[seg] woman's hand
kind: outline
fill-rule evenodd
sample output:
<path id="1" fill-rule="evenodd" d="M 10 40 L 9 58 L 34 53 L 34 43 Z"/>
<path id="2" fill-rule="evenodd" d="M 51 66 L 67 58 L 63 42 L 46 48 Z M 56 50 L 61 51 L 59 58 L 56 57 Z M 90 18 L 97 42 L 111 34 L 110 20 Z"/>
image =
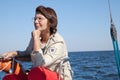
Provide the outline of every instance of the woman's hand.
<path id="1" fill-rule="evenodd" d="M 34 32 L 33 30 L 31 34 L 33 39 L 40 38 L 41 32 L 40 30 L 34 30 Z"/>
<path id="2" fill-rule="evenodd" d="M 17 56 L 17 52 L 6 52 L 8 53 L 4 53 L 0 56 L 4 59 L 2 60 L 10 60 L 14 57 Z"/>

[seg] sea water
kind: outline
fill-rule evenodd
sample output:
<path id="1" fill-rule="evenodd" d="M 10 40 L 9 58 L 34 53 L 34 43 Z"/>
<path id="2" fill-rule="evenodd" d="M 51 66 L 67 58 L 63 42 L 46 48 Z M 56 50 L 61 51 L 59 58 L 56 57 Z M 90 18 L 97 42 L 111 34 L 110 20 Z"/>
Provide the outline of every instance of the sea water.
<path id="1" fill-rule="evenodd" d="M 119 80 L 117 69 L 115 58 L 114 53 L 113 51 L 88 51 L 86 52 L 69 52 L 70 61 L 73 72 L 74 70 L 73 80 Z M 25 62 L 23 63 L 22 63 L 24 68 L 29 68 L 31 65 L 31 63 Z M 5 74 L 6 73 L 2 72 L 0 74 L 0 80 L 2 80 L 2 78 Z"/>

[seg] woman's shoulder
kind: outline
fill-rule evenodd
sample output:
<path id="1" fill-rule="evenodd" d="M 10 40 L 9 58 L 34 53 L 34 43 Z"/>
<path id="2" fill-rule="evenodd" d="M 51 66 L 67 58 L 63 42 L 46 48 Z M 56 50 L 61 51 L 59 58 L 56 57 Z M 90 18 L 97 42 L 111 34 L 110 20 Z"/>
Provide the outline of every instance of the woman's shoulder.
<path id="1" fill-rule="evenodd" d="M 55 33 L 53 37 L 54 40 L 57 41 L 64 41 L 64 39 L 59 33 Z"/>

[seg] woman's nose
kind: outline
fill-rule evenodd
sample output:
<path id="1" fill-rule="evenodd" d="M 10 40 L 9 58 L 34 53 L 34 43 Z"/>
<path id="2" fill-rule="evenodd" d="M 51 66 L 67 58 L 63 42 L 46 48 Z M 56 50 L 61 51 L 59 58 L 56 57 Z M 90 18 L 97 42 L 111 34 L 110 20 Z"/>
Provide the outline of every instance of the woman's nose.
<path id="1" fill-rule="evenodd" d="M 38 23 L 39 23 L 38 19 L 37 19 L 33 22 Z"/>

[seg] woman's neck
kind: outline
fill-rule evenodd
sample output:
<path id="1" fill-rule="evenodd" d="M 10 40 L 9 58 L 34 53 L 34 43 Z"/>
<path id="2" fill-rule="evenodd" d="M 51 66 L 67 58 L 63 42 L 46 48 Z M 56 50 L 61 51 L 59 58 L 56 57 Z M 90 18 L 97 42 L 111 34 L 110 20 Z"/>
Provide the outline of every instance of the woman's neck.
<path id="1" fill-rule="evenodd" d="M 50 33 L 48 32 L 46 33 L 42 33 L 41 36 L 41 42 L 43 43 L 47 43 L 48 40 L 50 36 Z"/>

